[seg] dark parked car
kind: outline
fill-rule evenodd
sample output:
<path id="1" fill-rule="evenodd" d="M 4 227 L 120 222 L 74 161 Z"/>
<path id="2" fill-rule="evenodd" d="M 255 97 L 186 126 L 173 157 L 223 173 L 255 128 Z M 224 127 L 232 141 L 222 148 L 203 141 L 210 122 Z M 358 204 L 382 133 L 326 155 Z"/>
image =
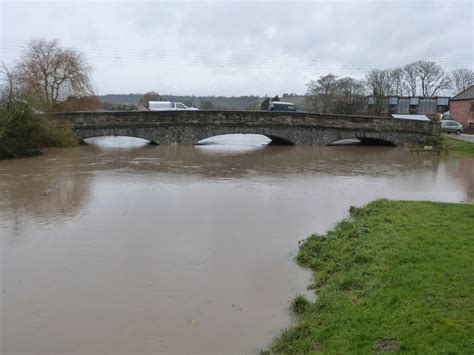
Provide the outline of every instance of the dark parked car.
<path id="1" fill-rule="evenodd" d="M 463 131 L 463 126 L 459 122 L 452 120 L 442 120 L 440 121 L 441 125 L 441 131 L 444 132 L 450 133 L 454 133 L 458 135 L 462 133 Z"/>
<path id="2" fill-rule="evenodd" d="M 292 103 L 287 102 L 271 101 L 270 104 L 269 109 L 272 111 L 289 111 L 296 112 L 296 108 L 294 104 Z"/>

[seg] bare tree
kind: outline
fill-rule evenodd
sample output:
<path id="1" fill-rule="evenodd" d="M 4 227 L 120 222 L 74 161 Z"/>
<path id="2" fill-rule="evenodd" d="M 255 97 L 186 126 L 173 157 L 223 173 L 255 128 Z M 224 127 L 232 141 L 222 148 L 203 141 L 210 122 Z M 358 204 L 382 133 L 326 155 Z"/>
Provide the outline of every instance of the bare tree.
<path id="1" fill-rule="evenodd" d="M 57 40 L 48 41 L 44 40 L 33 40 L 29 44 L 20 62 L 15 69 L 16 73 L 16 78 L 21 89 L 44 110 L 56 110 L 62 101 L 70 97 L 80 97 L 93 95 L 90 80 L 90 68 L 86 63 L 81 54 L 74 50 L 61 48 Z"/>
<path id="2" fill-rule="evenodd" d="M 307 96 L 312 106 L 312 108 L 320 112 L 327 113 L 352 114 L 361 113 L 365 108 L 366 102 L 365 82 L 349 77 L 338 79 L 334 74 L 329 74 L 324 76 L 320 76 L 318 80 L 312 80 L 307 85 L 308 89 Z"/>
<path id="3" fill-rule="evenodd" d="M 379 97 L 391 95 L 403 96 L 408 90 L 408 86 L 405 79 L 405 73 L 403 68 L 394 68 L 392 69 L 383 69 L 385 70 L 374 69 L 370 71 L 366 74 L 366 82 L 372 94 L 373 95 Z"/>
<path id="4" fill-rule="evenodd" d="M 451 86 L 451 80 L 448 75 L 444 72 L 443 68 L 435 62 L 427 61 L 418 61 L 413 63 L 415 67 L 419 82 L 422 96 L 434 96 L 438 94 L 443 90 L 449 89 Z"/>
<path id="5" fill-rule="evenodd" d="M 451 74 L 453 86 L 457 93 L 465 90 L 471 86 L 474 85 L 474 73 L 471 69 L 463 68 L 458 68 L 460 69 L 455 69 L 451 71 Z"/>
<path id="6" fill-rule="evenodd" d="M 307 95 L 313 108 L 323 113 L 327 113 L 332 111 L 332 103 L 336 92 L 337 82 L 337 77 L 333 74 L 329 74 L 324 76 L 320 76 L 318 80 L 311 80 L 307 85 L 308 90 Z"/>
<path id="7" fill-rule="evenodd" d="M 366 74 L 366 83 L 367 87 L 373 96 L 375 96 L 375 102 L 373 108 L 374 114 L 379 115 L 383 115 L 387 113 L 388 109 L 387 101 L 386 96 L 394 94 L 393 89 L 393 85 L 391 71 L 390 69 L 381 70 L 377 69 L 373 69 Z"/>
<path id="8" fill-rule="evenodd" d="M 406 83 L 409 89 L 409 93 L 410 93 L 412 97 L 417 95 L 418 79 L 418 74 L 417 69 L 415 63 L 411 63 L 404 66 L 403 69 Z"/>
<path id="9" fill-rule="evenodd" d="M 373 69 L 366 74 L 366 82 L 367 86 L 371 93 L 373 95 L 377 97 L 381 97 L 393 94 L 393 86 L 391 74 L 390 70 Z"/>
<path id="10" fill-rule="evenodd" d="M 366 106 L 365 85 L 363 81 L 360 81 L 350 77 L 345 77 L 337 80 L 336 87 L 336 96 L 334 102 L 334 113 L 347 114 L 357 114 L 361 113 L 365 110 Z"/>
<path id="11" fill-rule="evenodd" d="M 403 69 L 405 76 L 405 80 L 410 90 L 411 96 L 416 96 L 419 91 L 422 96 L 435 96 L 439 94 L 443 91 L 451 88 L 451 80 L 449 75 L 445 73 L 445 72 L 441 66 L 435 62 L 427 61 L 416 61 L 405 66 Z"/>
<path id="12" fill-rule="evenodd" d="M 14 71 L 9 68 L 3 63 L 2 64 L 2 69 L 1 67 L 0 72 L 2 75 L 2 80 L 1 78 L 2 83 L 0 88 L 2 97 L 1 96 L 2 101 L 8 99 L 8 98 L 12 98 L 15 93 L 15 87 L 14 78 L 15 76 Z"/>
<path id="13" fill-rule="evenodd" d="M 389 74 L 389 79 L 391 88 L 390 89 L 390 95 L 392 95 L 403 96 L 408 90 L 407 83 L 406 85 L 405 78 L 405 74 L 402 68 L 398 68 L 390 69 Z"/>

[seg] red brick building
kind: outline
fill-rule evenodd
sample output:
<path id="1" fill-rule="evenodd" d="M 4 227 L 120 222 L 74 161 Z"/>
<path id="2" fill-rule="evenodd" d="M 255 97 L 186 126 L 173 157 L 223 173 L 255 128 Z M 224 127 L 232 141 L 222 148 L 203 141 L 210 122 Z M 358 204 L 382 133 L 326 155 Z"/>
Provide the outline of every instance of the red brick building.
<path id="1" fill-rule="evenodd" d="M 450 101 L 450 118 L 459 122 L 466 128 L 474 126 L 474 85 L 471 86 L 454 97 Z"/>

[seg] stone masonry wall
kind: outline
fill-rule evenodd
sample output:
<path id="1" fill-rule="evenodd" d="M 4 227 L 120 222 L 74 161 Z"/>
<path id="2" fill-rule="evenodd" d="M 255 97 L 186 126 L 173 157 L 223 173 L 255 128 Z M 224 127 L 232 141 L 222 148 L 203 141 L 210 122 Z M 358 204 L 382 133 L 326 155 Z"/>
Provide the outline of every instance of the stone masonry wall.
<path id="1" fill-rule="evenodd" d="M 437 125 L 431 122 L 408 120 L 400 120 L 386 117 L 328 115 L 296 112 L 292 113 L 269 111 L 236 111 L 201 110 L 197 111 L 141 111 L 121 112 L 117 111 L 97 112 L 77 112 L 49 114 L 49 116 L 61 121 L 69 121 L 80 139 L 105 135 L 122 135 L 143 138 L 159 144 L 194 144 L 203 139 L 221 134 L 244 133 L 263 134 L 278 143 L 325 145 L 337 140 L 348 138 L 371 138 L 389 142 L 395 145 L 410 143 L 424 143 L 439 132 Z"/>

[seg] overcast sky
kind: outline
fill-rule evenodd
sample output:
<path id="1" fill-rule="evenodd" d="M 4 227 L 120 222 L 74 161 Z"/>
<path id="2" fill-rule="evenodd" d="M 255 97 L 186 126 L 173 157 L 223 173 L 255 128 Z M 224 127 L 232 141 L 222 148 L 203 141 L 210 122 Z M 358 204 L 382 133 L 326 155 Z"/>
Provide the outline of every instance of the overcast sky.
<path id="1" fill-rule="evenodd" d="M 194 1 L 188 2 L 162 1 L 90 1 L 72 2 L 6 1 L 0 0 L 0 60 L 11 65 L 18 60 L 25 45 L 33 38 L 59 39 L 64 47 L 72 47 L 83 53 L 93 69 L 93 82 L 98 94 L 121 93 L 142 93 L 153 90 L 163 94 L 186 95 L 280 95 L 284 93 L 304 94 L 308 81 L 331 72 L 339 76 L 363 77 L 365 72 L 373 68 L 388 68 L 420 59 L 437 61 L 447 69 L 458 67 L 474 68 L 474 1 L 306 1 L 302 2 L 238 1 Z"/>

